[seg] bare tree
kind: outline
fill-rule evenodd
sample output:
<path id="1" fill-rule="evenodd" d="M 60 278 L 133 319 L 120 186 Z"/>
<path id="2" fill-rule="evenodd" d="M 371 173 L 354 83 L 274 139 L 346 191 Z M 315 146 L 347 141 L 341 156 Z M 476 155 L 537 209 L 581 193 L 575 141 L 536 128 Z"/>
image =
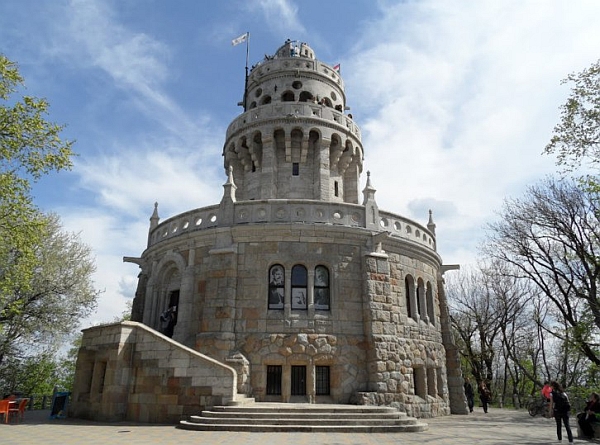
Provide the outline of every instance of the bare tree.
<path id="1" fill-rule="evenodd" d="M 506 201 L 499 221 L 489 226 L 491 232 L 483 250 L 489 258 L 510 265 L 509 272 L 514 278 L 530 281 L 552 305 L 556 323 L 543 325 L 545 330 L 568 345 L 573 345 L 593 363 L 600 364 L 600 360 L 595 339 L 600 331 L 600 302 L 597 288 L 600 277 L 600 223 L 598 219 L 600 212 L 598 197 L 592 190 L 572 181 L 547 179 L 537 186 L 529 187 L 524 199 Z"/>
<path id="2" fill-rule="evenodd" d="M 496 316 L 498 320 L 499 332 L 499 341 L 501 346 L 499 357 L 503 362 L 504 373 L 502 377 L 502 396 L 516 395 L 519 400 L 524 396 L 527 389 L 527 382 L 537 382 L 538 368 L 539 345 L 531 339 L 536 329 L 531 317 L 531 301 L 534 295 L 528 282 L 515 279 L 507 270 L 507 265 L 499 262 L 491 262 L 488 266 L 484 267 L 482 271 L 488 289 L 493 297 Z M 529 373 L 524 372 L 525 368 Z"/>
<path id="3" fill-rule="evenodd" d="M 446 292 L 449 302 L 452 325 L 455 332 L 460 353 L 468 363 L 472 375 L 479 382 L 483 380 L 491 383 L 494 373 L 494 361 L 497 348 L 496 341 L 501 328 L 495 309 L 496 303 L 483 276 L 477 269 L 467 269 L 448 277 L 446 284 Z"/>

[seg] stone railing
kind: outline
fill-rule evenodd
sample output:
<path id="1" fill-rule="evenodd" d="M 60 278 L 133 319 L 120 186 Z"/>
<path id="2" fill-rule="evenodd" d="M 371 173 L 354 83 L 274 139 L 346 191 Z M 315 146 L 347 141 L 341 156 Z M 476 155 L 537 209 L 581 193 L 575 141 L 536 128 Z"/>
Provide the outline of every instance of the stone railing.
<path id="1" fill-rule="evenodd" d="M 219 205 L 215 205 L 196 209 L 177 215 L 162 222 L 150 232 L 149 237 L 148 247 L 160 242 L 195 231 L 235 225 L 250 224 L 294 223 L 337 225 L 349 227 L 366 227 L 366 215 L 364 206 L 357 204 L 300 200 L 274 199 L 255 201 L 242 201 L 234 203 L 233 223 L 224 223 L 220 221 Z M 379 211 L 378 217 L 380 232 L 389 232 L 391 236 L 406 239 L 435 250 L 435 237 L 426 227 L 409 219 L 389 212 Z"/>
<path id="2" fill-rule="evenodd" d="M 260 82 L 262 78 L 268 76 L 273 73 L 277 73 L 291 69 L 299 73 L 309 74 L 315 72 L 329 76 L 333 81 L 339 85 L 342 90 L 344 89 L 344 82 L 338 72 L 333 69 L 330 65 L 316 59 L 301 57 L 282 57 L 261 61 L 252 67 L 248 80 L 250 82 Z"/>
<path id="3" fill-rule="evenodd" d="M 400 237 L 413 240 L 429 247 L 434 250 L 436 249 L 435 244 L 435 236 L 424 226 L 404 217 L 380 210 L 379 213 L 379 220 L 382 230 L 390 232 L 392 236 Z"/>
<path id="4" fill-rule="evenodd" d="M 242 128 L 247 129 L 255 124 L 261 126 L 265 124 L 265 121 L 282 119 L 284 117 L 292 117 L 300 119 L 310 118 L 315 120 L 315 124 L 321 126 L 329 124 L 332 128 L 338 128 L 340 131 L 352 133 L 359 141 L 361 137 L 360 129 L 353 119 L 342 112 L 330 107 L 310 102 L 280 102 L 258 106 L 243 113 L 233 120 L 227 129 L 226 136 L 227 141 L 237 131 Z"/>

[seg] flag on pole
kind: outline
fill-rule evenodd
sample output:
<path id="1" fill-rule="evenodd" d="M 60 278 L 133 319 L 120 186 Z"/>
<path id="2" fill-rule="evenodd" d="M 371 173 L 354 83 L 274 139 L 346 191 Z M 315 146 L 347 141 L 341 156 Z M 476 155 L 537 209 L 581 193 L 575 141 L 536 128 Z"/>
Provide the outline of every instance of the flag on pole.
<path id="1" fill-rule="evenodd" d="M 333 70 L 339 74 L 340 72 L 340 65 L 339 63 L 337 64 L 333 67 Z"/>
<path id="2" fill-rule="evenodd" d="M 247 40 L 248 36 L 248 32 L 245 33 L 232 40 L 232 46 L 235 46 Z"/>

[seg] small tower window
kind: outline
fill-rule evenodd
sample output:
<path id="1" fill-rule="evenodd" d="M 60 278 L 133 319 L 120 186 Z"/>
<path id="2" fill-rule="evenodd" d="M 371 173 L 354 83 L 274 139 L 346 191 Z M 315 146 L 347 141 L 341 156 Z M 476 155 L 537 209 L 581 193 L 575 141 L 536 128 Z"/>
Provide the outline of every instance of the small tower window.
<path id="1" fill-rule="evenodd" d="M 306 91 L 302 91 L 299 96 L 299 101 L 302 102 L 312 102 L 314 101 L 314 97 L 311 92 Z"/>
<path id="2" fill-rule="evenodd" d="M 281 99 L 284 102 L 295 101 L 295 96 L 293 92 L 291 91 L 287 91 L 282 94 Z"/>
<path id="3" fill-rule="evenodd" d="M 338 181 L 335 181 L 334 184 L 334 193 L 335 197 L 339 197 L 339 186 Z"/>
<path id="4" fill-rule="evenodd" d="M 292 166 L 292 175 L 295 176 L 299 176 L 299 163 L 293 163 Z"/>

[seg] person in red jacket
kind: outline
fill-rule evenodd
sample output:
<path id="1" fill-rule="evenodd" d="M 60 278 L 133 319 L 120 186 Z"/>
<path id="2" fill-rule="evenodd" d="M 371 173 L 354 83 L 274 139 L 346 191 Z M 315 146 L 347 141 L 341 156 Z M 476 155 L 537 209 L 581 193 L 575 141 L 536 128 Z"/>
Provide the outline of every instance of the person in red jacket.
<path id="1" fill-rule="evenodd" d="M 551 399 L 552 397 L 552 387 L 549 381 L 545 381 L 544 385 L 541 391 L 542 396 L 544 399 L 546 403 L 547 407 L 547 411 L 545 415 L 545 417 L 549 418 L 553 416 L 553 413 L 551 413 L 549 408 Z"/>
<path id="2" fill-rule="evenodd" d="M 551 399 L 552 387 L 549 381 L 545 381 L 544 385 L 541 391 L 542 395 L 545 399 L 549 400 Z"/>

